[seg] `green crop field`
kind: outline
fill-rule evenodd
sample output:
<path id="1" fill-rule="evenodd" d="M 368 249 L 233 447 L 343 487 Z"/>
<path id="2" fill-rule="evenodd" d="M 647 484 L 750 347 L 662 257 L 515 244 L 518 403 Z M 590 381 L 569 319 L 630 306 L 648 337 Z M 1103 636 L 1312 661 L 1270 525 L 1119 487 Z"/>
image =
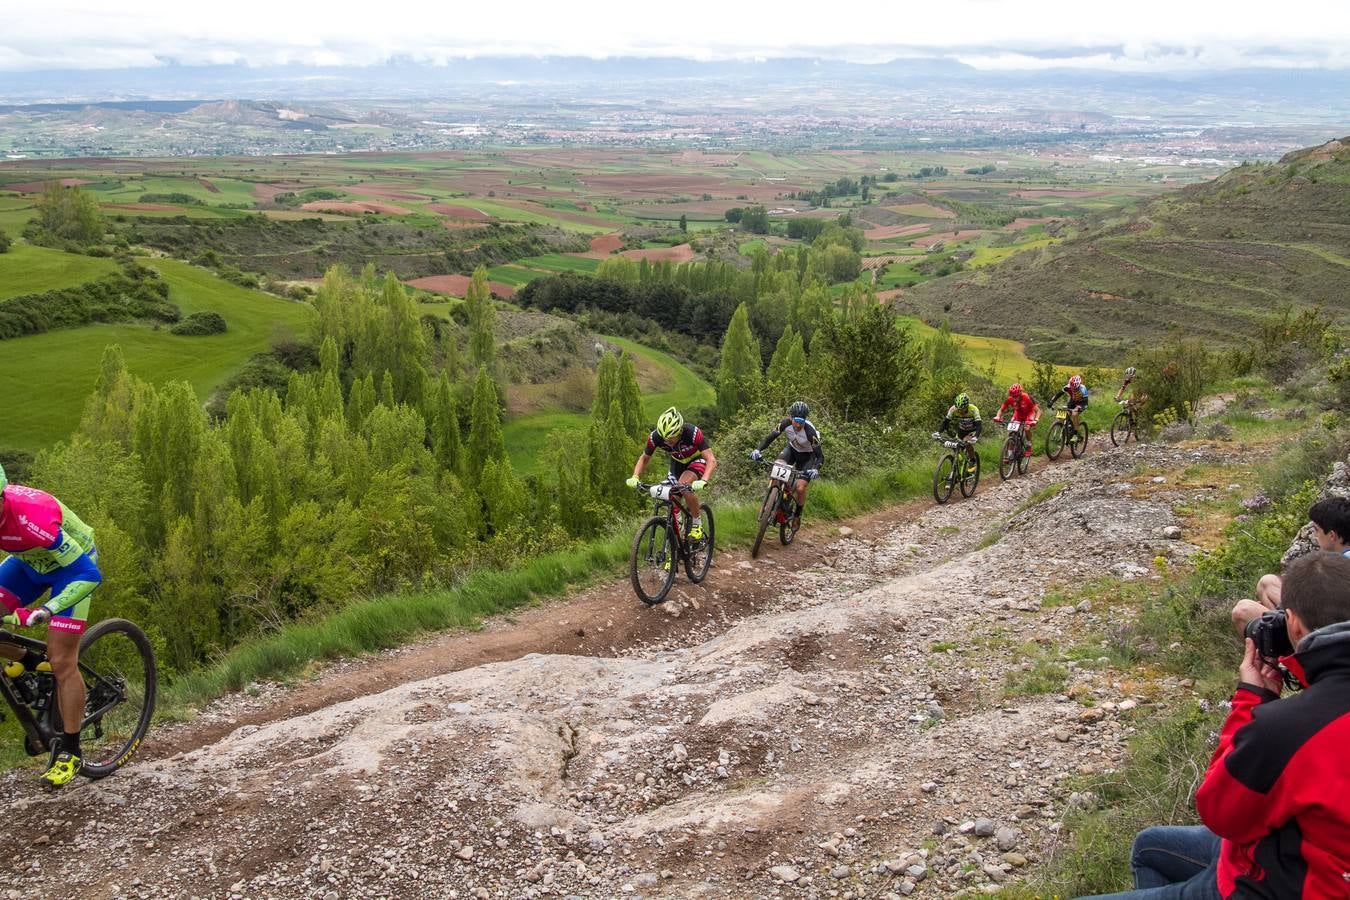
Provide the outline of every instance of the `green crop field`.
<path id="1" fill-rule="evenodd" d="M 563 254 L 548 254 L 548 255 L 524 258 L 518 261 L 519 265 L 548 272 L 570 272 L 593 273 L 597 270 L 601 260 L 593 258 L 574 256 Z"/>
<path id="2" fill-rule="evenodd" d="M 265 350 L 278 332 L 302 333 L 308 326 L 310 307 L 230 284 L 205 271 L 176 261 L 157 259 L 143 261 L 159 270 L 170 284 L 172 301 L 186 314 L 206 310 L 218 312 L 227 320 L 227 333 L 207 336 L 175 336 L 164 330 L 136 324 L 93 325 L 0 341 L 0 382 L 14 387 L 6 397 L 5 446 L 35 451 L 67 436 L 78 423 L 86 399 L 94 385 L 105 345 L 120 344 L 131 372 L 158 385 L 173 380 L 188 380 L 204 401 L 213 389 L 239 368 L 251 354 Z"/>
<path id="3" fill-rule="evenodd" d="M 0 300 L 81 284 L 118 270 L 117 264 L 109 258 L 98 258 L 15 242 L 8 253 L 0 254 Z"/>

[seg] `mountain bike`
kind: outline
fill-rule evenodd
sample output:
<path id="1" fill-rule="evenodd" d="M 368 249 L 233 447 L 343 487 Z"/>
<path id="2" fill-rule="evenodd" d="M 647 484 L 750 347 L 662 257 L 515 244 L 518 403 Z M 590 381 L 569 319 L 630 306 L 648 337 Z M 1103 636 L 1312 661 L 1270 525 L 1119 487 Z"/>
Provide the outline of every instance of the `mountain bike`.
<path id="1" fill-rule="evenodd" d="M 941 457 L 934 474 L 932 490 L 935 501 L 943 505 L 950 497 L 955 487 L 959 483 L 962 496 L 969 498 L 975 491 L 980 475 L 980 458 L 974 451 L 974 434 L 964 441 L 945 438 L 941 433 L 934 433 L 931 437 L 949 451 Z"/>
<path id="2" fill-rule="evenodd" d="M 1121 411 L 1117 413 L 1112 422 L 1110 435 L 1113 446 L 1122 446 L 1133 436 L 1137 443 L 1139 439 L 1133 401 L 1128 399 L 1119 401 L 1122 407 Z"/>
<path id="3" fill-rule="evenodd" d="M 1025 441 L 1023 423 L 1013 420 L 1008 422 L 1006 427 L 1007 435 L 1001 449 L 999 472 L 1002 480 L 1008 480 L 1014 473 L 1025 474 L 1029 467 L 1029 458 L 1026 454 L 1027 445 Z"/>
<path id="4" fill-rule="evenodd" d="M 1048 458 L 1053 460 L 1058 459 L 1066 445 L 1070 450 L 1072 457 L 1076 459 L 1081 457 L 1085 451 L 1088 441 L 1088 429 L 1080 414 L 1077 429 L 1073 427 L 1068 409 L 1057 409 L 1053 405 L 1049 408 L 1056 411 L 1055 421 L 1051 426 L 1046 437 L 1045 451 Z"/>
<path id="5" fill-rule="evenodd" d="M 801 522 L 797 516 L 793 492 L 797 481 L 804 477 L 802 471 L 781 460 L 761 460 L 760 464 L 770 469 L 770 483 L 760 509 L 757 533 L 751 551 L 752 558 L 757 558 L 765 534 L 771 525 L 778 525 L 780 543 L 785 546 L 792 544 Z"/>
<path id="6" fill-rule="evenodd" d="M 81 636 L 77 666 L 85 684 L 86 702 L 81 730 L 81 775 L 93 779 L 107 777 L 130 760 L 147 733 L 154 710 L 157 688 L 156 660 L 149 639 L 139 627 L 124 619 L 104 619 L 91 627 Z M 39 654 L 44 660 L 15 679 L 0 673 L 0 691 L 24 732 L 24 749 L 31 757 L 56 751 L 64 727 L 57 703 L 56 680 L 46 660 L 47 643 L 0 629 L 0 642 Z M 6 615 L 1 621 L 10 627 L 18 624 L 16 616 Z"/>
<path id="7" fill-rule="evenodd" d="M 702 502 L 703 536 L 698 542 L 688 540 L 691 516 L 682 497 L 693 489 L 678 482 L 666 482 L 651 484 L 638 482 L 636 490 L 649 495 L 655 500 L 653 515 L 638 529 L 633 540 L 630 558 L 630 576 L 635 593 L 645 604 L 654 605 L 662 603 L 673 584 L 677 567 L 682 561 L 688 579 L 696 585 L 705 579 L 713 559 L 715 526 L 712 506 Z"/>

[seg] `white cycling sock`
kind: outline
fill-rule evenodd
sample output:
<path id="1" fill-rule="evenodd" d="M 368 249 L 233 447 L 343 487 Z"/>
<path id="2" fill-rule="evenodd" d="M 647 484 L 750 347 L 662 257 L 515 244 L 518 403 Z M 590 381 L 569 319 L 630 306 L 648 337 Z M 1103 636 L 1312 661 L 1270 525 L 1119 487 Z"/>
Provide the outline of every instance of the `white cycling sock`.
<path id="1" fill-rule="evenodd" d="M 691 528 L 697 528 L 701 526 L 701 516 L 696 517 L 691 517 Z"/>

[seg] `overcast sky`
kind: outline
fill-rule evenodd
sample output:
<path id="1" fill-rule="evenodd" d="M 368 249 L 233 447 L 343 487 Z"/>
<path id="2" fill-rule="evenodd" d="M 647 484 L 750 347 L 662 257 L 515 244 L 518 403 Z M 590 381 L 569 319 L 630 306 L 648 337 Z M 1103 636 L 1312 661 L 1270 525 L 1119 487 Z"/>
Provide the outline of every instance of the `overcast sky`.
<path id="1" fill-rule="evenodd" d="M 664 4 L 609 0 L 444 0 L 440 3 L 394 0 L 350 5 L 339 0 L 231 0 L 227 4 L 181 0 L 0 0 L 0 69 L 111 68 L 207 63 L 365 65 L 399 57 L 428 62 L 478 55 L 680 56 L 707 59 L 808 55 L 871 62 L 916 55 L 947 55 L 981 68 L 1022 68 L 1067 65 L 1134 71 L 1216 69 L 1245 65 L 1350 68 L 1350 0 L 1307 0 L 1285 8 L 1268 2 L 1196 0 L 953 0 L 922 2 L 859 0 L 807 4 L 737 0 L 684 0 Z"/>

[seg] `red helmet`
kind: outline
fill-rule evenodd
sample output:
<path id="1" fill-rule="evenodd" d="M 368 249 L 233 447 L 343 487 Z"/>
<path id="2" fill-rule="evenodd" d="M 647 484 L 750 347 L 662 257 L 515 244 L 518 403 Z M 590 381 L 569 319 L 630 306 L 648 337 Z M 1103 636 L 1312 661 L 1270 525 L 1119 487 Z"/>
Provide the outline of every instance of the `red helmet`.
<path id="1" fill-rule="evenodd" d="M 1071 388 L 1079 388 L 1082 384 L 1082 378 L 1076 374 L 1070 377 L 1068 381 L 1068 386 Z"/>
<path id="2" fill-rule="evenodd" d="M 1008 390 L 1008 399 L 1014 399 L 1020 396 L 1023 390 L 1020 383 L 1013 383 Z"/>

